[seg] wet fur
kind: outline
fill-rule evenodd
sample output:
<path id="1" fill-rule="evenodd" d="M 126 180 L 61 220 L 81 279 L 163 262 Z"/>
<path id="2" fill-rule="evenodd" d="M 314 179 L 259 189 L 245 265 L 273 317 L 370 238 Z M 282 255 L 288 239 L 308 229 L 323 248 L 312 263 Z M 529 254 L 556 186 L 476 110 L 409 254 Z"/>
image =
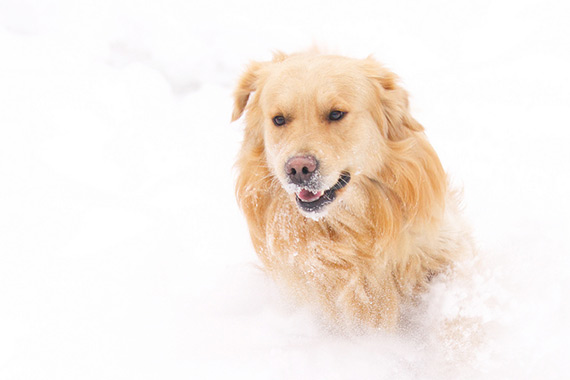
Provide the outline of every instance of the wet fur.
<path id="1" fill-rule="evenodd" d="M 456 196 L 447 189 L 446 175 L 436 154 L 424 135 L 422 126 L 410 116 L 407 93 L 399 86 L 395 75 L 370 58 L 359 60 L 310 52 L 288 56 L 278 53 L 271 62 L 252 62 L 241 78 L 236 89 L 233 120 L 238 119 L 245 110 L 245 135 L 236 166 L 238 171 L 236 190 L 238 202 L 246 217 L 254 247 L 268 272 L 297 298 L 317 307 L 337 326 L 365 326 L 393 328 L 398 325 L 401 308 L 426 287 L 431 277 L 444 270 L 456 259 L 470 250 L 469 234 L 459 215 Z M 317 218 L 306 217 L 297 207 L 294 195 L 287 192 L 282 163 L 294 154 L 314 154 L 322 163 L 323 182 L 331 187 L 341 170 L 349 169 L 353 178 L 324 213 Z M 332 124 L 323 119 L 323 114 L 339 107 L 347 109 L 345 124 Z M 286 127 L 276 128 L 270 121 L 276 112 L 287 114 L 291 121 Z"/>

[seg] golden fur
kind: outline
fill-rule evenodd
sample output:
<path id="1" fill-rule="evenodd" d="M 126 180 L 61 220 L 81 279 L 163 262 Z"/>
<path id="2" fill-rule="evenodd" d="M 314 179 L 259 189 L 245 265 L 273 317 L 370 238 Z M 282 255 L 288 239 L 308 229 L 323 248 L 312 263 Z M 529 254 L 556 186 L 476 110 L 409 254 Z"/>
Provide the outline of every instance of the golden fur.
<path id="1" fill-rule="evenodd" d="M 457 199 L 447 189 L 446 175 L 435 152 L 425 137 L 422 126 L 410 116 L 407 93 L 399 86 L 395 75 L 370 58 L 360 60 L 311 52 L 292 55 L 276 54 L 272 62 L 252 62 L 241 78 L 235 92 L 234 121 L 246 111 L 244 141 L 236 164 L 238 172 L 236 190 L 238 202 L 246 217 L 254 247 L 268 272 L 298 298 L 319 307 L 336 324 L 342 326 L 367 326 L 392 328 L 398 325 L 401 307 L 426 286 L 431 277 L 443 270 L 469 248 L 469 236 L 458 215 Z M 283 164 L 292 156 L 309 154 L 317 157 L 320 163 L 319 172 L 324 188 L 332 187 L 344 170 L 350 172 L 351 179 L 347 186 L 338 191 L 338 197 L 319 215 L 310 215 L 299 208 L 288 186 Z M 333 123 L 325 116 L 337 109 L 347 113 L 341 121 Z M 271 119 L 280 113 L 288 119 L 284 127 L 276 127 Z"/>

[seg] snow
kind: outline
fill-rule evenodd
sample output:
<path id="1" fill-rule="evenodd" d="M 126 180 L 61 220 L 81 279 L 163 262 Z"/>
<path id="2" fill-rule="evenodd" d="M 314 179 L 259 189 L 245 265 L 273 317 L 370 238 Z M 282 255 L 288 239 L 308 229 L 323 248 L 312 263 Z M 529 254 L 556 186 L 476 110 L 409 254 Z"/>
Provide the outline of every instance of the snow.
<path id="1" fill-rule="evenodd" d="M 562 1 L 351 2 L 350 6 L 320 1 L 193 2 L 181 0 L 135 2 L 127 0 L 88 2 L 68 1 L 0 0 L 0 316 L 0 379 L 180 379 L 184 378 L 369 379 L 564 379 L 569 370 L 570 212 L 569 88 L 570 6 Z M 232 87 L 249 59 L 268 60 L 273 50 L 296 51 L 314 45 L 359 58 L 372 54 L 402 77 L 416 117 L 423 125 L 455 184 L 464 188 L 464 204 L 480 253 L 479 259 L 464 264 L 458 273 L 436 279 L 421 308 L 410 313 L 410 328 L 401 333 L 378 332 L 357 336 L 338 334 L 323 327 L 311 311 L 296 307 L 264 276 L 234 198 L 232 166 L 241 141 L 242 123 L 230 124 Z M 454 340 L 441 338 L 442 326 L 454 318 L 464 321 Z"/>

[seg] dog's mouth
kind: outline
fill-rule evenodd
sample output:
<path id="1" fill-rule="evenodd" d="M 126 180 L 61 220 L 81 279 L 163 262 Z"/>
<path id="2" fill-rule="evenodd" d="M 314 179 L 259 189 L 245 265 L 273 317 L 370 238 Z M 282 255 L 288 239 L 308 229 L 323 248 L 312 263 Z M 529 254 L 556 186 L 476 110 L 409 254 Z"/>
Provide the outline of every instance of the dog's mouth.
<path id="1" fill-rule="evenodd" d="M 312 192 L 306 189 L 302 189 L 296 193 L 296 198 L 297 204 L 303 211 L 310 212 L 316 212 L 318 211 L 335 200 L 337 191 L 343 188 L 349 183 L 351 177 L 349 172 L 343 172 L 336 183 L 330 189 L 316 192 Z"/>

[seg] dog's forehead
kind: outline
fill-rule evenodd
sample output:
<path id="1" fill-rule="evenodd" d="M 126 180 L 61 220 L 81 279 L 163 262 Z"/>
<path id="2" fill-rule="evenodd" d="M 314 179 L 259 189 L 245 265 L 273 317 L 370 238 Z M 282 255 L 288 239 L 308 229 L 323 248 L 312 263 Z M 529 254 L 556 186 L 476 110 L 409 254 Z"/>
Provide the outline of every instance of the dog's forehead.
<path id="1" fill-rule="evenodd" d="M 314 83 L 317 85 L 321 85 L 332 82 L 349 84 L 364 78 L 364 74 L 356 60 L 352 60 L 342 57 L 327 56 L 323 57 L 292 57 L 280 62 L 274 64 L 269 71 L 268 82 L 275 84 L 281 84 L 284 82 L 299 82 L 309 84 Z"/>
<path id="2" fill-rule="evenodd" d="M 267 73 L 265 91 L 272 103 L 281 101 L 300 100 L 305 97 L 312 99 L 320 98 L 325 99 L 342 98 L 346 101 L 351 101 L 367 89 L 367 77 L 356 60 L 347 59 L 343 57 L 324 57 L 292 57 L 271 66 Z"/>

